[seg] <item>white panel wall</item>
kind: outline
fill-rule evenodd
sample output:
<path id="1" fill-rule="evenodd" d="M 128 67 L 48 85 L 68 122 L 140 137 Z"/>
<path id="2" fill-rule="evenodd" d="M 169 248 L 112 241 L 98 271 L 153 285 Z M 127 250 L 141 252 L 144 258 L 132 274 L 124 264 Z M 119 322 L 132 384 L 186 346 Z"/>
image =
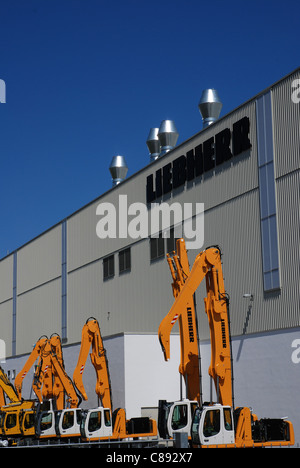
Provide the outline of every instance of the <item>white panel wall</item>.
<path id="1" fill-rule="evenodd" d="M 171 335 L 170 345 L 171 359 L 167 363 L 164 359 L 157 335 L 125 335 L 125 402 L 127 417 L 136 417 L 141 416 L 140 409 L 143 407 L 157 407 L 159 399 L 166 399 L 170 401 L 174 401 L 180 399 L 180 381 L 178 369 L 180 360 L 179 335 Z"/>
<path id="2" fill-rule="evenodd" d="M 300 412 L 298 400 L 300 381 L 300 328 L 287 332 L 278 332 L 241 336 L 234 339 L 232 344 L 233 354 L 234 387 L 235 407 L 248 405 L 259 418 L 267 417 L 274 418 L 288 417 L 294 425 L 296 445 L 300 443 Z M 171 358 L 169 362 L 165 362 L 156 336 L 138 335 L 125 335 L 125 390 L 127 415 L 131 417 L 138 416 L 139 409 L 143 407 L 156 407 L 159 399 L 176 400 L 180 398 L 180 392 L 178 366 L 180 358 L 179 353 L 179 336 L 171 336 Z M 201 345 L 201 360 L 203 391 L 203 401 L 210 401 L 210 383 L 208 373 L 208 369 L 210 362 L 210 342 L 204 341 Z M 215 391 L 213 397 L 216 402 Z"/>

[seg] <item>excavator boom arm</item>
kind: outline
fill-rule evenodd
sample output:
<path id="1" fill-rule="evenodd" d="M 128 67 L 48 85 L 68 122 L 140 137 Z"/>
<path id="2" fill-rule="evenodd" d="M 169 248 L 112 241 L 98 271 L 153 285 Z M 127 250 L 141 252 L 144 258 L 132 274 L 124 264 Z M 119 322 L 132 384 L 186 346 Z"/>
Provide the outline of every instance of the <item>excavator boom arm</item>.
<path id="1" fill-rule="evenodd" d="M 1 402 L 4 406 L 5 402 L 4 394 L 6 394 L 12 403 L 18 403 L 21 401 L 16 390 L 13 385 L 8 378 L 6 374 L 2 368 L 0 366 L 0 387 L 3 392 Z"/>
<path id="2" fill-rule="evenodd" d="M 34 347 L 30 355 L 22 369 L 18 374 L 15 379 L 15 387 L 18 395 L 21 400 L 22 394 L 22 387 L 23 381 L 28 372 L 35 362 L 36 360 L 40 355 L 42 347 L 44 346 L 47 340 L 47 337 L 41 337 L 37 342 Z"/>
<path id="3" fill-rule="evenodd" d="M 174 303 L 169 312 L 160 325 L 158 333 L 161 346 L 164 354 L 165 360 L 169 360 L 170 356 L 170 335 L 172 328 L 177 320 L 187 311 L 188 314 L 190 301 L 201 282 L 206 278 L 207 296 L 205 300 L 205 308 L 209 321 L 211 340 L 211 364 L 209 369 L 209 373 L 214 380 L 220 403 L 232 406 L 232 380 L 231 357 L 228 313 L 227 306 L 227 297 L 225 292 L 222 272 L 221 257 L 219 249 L 212 247 L 198 254 L 192 268 L 187 277 Z M 190 332 L 185 331 L 185 342 Z"/>
<path id="4" fill-rule="evenodd" d="M 162 321 L 159 327 L 158 334 L 166 362 L 170 357 L 170 335 L 173 327 L 177 320 L 185 309 L 187 302 L 191 300 L 191 298 L 202 281 L 205 277 L 210 266 L 216 262 L 219 255 L 219 250 L 213 249 L 208 250 L 200 253 L 196 258 L 192 269 L 188 275 L 186 280 L 169 312 Z"/>
<path id="5" fill-rule="evenodd" d="M 69 399 L 69 403 L 71 408 L 77 408 L 79 404 L 79 399 L 78 397 L 72 381 L 61 364 L 59 360 L 55 354 L 54 353 L 51 357 L 51 361 L 56 373 L 59 378 L 61 383 L 67 394 Z M 60 409 L 64 409 L 62 408 L 57 408 Z"/>
<path id="6" fill-rule="evenodd" d="M 186 397 L 190 400 L 196 400 L 200 403 L 201 398 L 200 371 L 200 357 L 198 343 L 197 319 L 195 309 L 195 305 L 194 296 L 192 295 L 186 299 L 186 306 L 178 318 L 180 337 L 180 344 L 181 356 L 179 370 L 185 381 L 186 385 Z M 176 252 L 173 252 L 173 258 L 168 253 L 167 258 L 173 281 L 172 286 L 174 298 L 176 299 L 184 285 L 186 279 L 190 273 L 190 269 L 186 247 L 183 239 L 176 240 Z"/>
<path id="7" fill-rule="evenodd" d="M 77 364 L 73 374 L 73 381 L 78 390 L 82 394 L 83 399 L 87 400 L 87 395 L 83 383 L 83 373 L 91 345 L 92 345 L 92 352 L 90 357 L 96 373 L 96 385 L 95 390 L 100 400 L 103 407 L 112 409 L 112 403 L 110 379 L 107 358 L 105 349 L 104 349 L 98 321 L 96 319 L 90 318 L 83 327 L 82 334 L 81 346 Z"/>

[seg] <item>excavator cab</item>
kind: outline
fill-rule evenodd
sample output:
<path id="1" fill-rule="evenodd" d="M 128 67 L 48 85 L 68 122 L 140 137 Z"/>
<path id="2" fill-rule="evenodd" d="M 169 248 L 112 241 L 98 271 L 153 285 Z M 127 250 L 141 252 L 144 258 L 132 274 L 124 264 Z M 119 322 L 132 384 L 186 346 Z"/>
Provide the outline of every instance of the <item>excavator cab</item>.
<path id="1" fill-rule="evenodd" d="M 35 435 L 35 402 L 30 400 L 18 403 L 7 405 L 1 408 L 1 433 L 2 437 L 14 438 L 15 437 L 26 437 Z"/>
<path id="2" fill-rule="evenodd" d="M 55 408 L 52 400 L 47 400 L 38 405 L 36 421 L 36 434 L 39 439 L 48 438 L 56 437 L 56 420 L 58 413 Z"/>
<path id="3" fill-rule="evenodd" d="M 255 414 L 247 407 L 241 407 L 234 410 L 229 406 L 223 406 L 219 404 L 215 404 L 211 406 L 198 407 L 195 412 L 192 425 L 192 442 L 193 446 L 202 447 L 261 447 L 290 446 L 294 444 L 294 433 L 292 423 L 282 418 L 263 418 L 259 420 Z"/>
<path id="4" fill-rule="evenodd" d="M 228 406 L 223 406 L 219 404 L 214 404 L 216 405 L 199 407 L 195 411 L 192 425 L 192 429 L 191 433 L 192 437 L 192 444 L 196 446 L 227 446 L 235 443 L 234 421 L 233 419 L 232 408 Z"/>
<path id="5" fill-rule="evenodd" d="M 189 438 L 191 437 L 191 429 L 193 417 L 197 407 L 198 407 L 198 402 L 185 399 L 185 400 L 173 402 L 167 402 L 164 400 L 159 400 L 159 413 L 158 428 L 160 436 L 165 439 L 172 438 L 174 433 L 178 433 L 180 432 L 187 433 Z"/>
<path id="6" fill-rule="evenodd" d="M 81 435 L 84 440 L 95 440 L 112 438 L 113 433 L 112 430 L 112 423 L 111 412 L 109 408 L 98 407 L 93 409 L 87 410 L 83 412 L 83 417 L 81 421 Z"/>
<path id="7" fill-rule="evenodd" d="M 112 415 L 109 408 L 98 407 L 98 408 L 86 410 L 84 412 L 84 416 L 81 423 L 81 435 L 84 440 L 119 440 L 132 438 L 157 437 L 157 428 L 155 420 L 147 417 L 137 417 L 126 420 L 126 414 L 124 408 L 117 408 Z"/>
<path id="8" fill-rule="evenodd" d="M 59 416 L 57 420 L 56 432 L 59 437 L 66 438 L 79 438 L 81 433 L 80 430 L 81 423 L 84 416 L 82 408 L 69 408 L 61 411 Z"/>

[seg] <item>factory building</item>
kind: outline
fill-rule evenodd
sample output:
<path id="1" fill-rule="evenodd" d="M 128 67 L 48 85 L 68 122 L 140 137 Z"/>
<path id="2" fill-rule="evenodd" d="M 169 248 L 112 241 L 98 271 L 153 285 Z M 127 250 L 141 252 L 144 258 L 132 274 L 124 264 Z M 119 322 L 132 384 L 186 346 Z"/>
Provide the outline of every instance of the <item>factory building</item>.
<path id="1" fill-rule="evenodd" d="M 13 382 L 40 336 L 57 333 L 62 337 L 65 369 L 71 377 L 78 358 L 82 327 L 89 317 L 95 317 L 99 322 L 109 362 L 114 406 L 126 407 L 128 417 L 154 412 L 159 399 L 175 400 L 184 395 L 178 372 L 180 345 L 177 323 L 173 329 L 170 362 L 164 361 L 157 335 L 159 325 L 173 304 L 172 281 L 165 254 L 174 250 L 176 237 L 185 237 L 191 266 L 199 251 L 216 244 L 221 248 L 225 286 L 230 299 L 235 404 L 250 406 L 259 417 L 288 417 L 294 423 L 296 443 L 300 443 L 300 411 L 297 405 L 300 381 L 300 71 L 299 68 L 224 116 L 220 115 L 222 104 L 216 90 L 204 90 L 199 103 L 199 132 L 177 146 L 178 130 L 173 121 L 155 122 L 147 141 L 149 152 L 143 169 L 127 178 L 126 155 L 114 157 L 111 162 L 112 188 L 17 250 L 0 260 L 0 318 L 2 366 Z M 209 390 L 207 371 L 210 360 L 209 326 L 204 310 L 205 284 L 201 284 L 196 293 L 204 396 Z M 89 363 L 85 369 L 84 380 L 89 398 L 82 406 L 91 408 L 97 404 L 95 393 L 95 373 Z M 32 397 L 32 369 L 24 381 L 24 398 Z"/>

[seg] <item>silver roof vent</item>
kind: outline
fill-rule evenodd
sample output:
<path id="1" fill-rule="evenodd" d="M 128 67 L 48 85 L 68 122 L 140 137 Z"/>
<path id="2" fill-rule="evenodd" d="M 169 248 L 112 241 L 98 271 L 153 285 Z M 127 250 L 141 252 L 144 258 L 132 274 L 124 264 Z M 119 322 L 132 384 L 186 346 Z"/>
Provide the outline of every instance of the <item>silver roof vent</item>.
<path id="1" fill-rule="evenodd" d="M 203 128 L 208 126 L 215 122 L 218 118 L 220 114 L 222 107 L 222 103 L 220 100 L 218 93 L 215 89 L 205 89 L 202 93 L 198 106 L 200 112 L 202 116 L 203 122 Z"/>
<path id="2" fill-rule="evenodd" d="M 113 157 L 109 168 L 112 178 L 113 186 L 117 185 L 125 179 L 127 174 L 128 168 L 124 157 L 119 155 Z"/>
<path id="3" fill-rule="evenodd" d="M 163 120 L 159 128 L 158 134 L 159 142 L 160 140 L 161 150 L 160 155 L 163 155 L 175 147 L 179 134 L 178 134 L 174 121 L 170 120 Z"/>
<path id="4" fill-rule="evenodd" d="M 157 159 L 160 155 L 161 148 L 160 146 L 160 142 L 158 136 L 158 134 L 159 128 L 151 128 L 146 142 L 150 155 L 150 161 L 153 161 Z"/>

